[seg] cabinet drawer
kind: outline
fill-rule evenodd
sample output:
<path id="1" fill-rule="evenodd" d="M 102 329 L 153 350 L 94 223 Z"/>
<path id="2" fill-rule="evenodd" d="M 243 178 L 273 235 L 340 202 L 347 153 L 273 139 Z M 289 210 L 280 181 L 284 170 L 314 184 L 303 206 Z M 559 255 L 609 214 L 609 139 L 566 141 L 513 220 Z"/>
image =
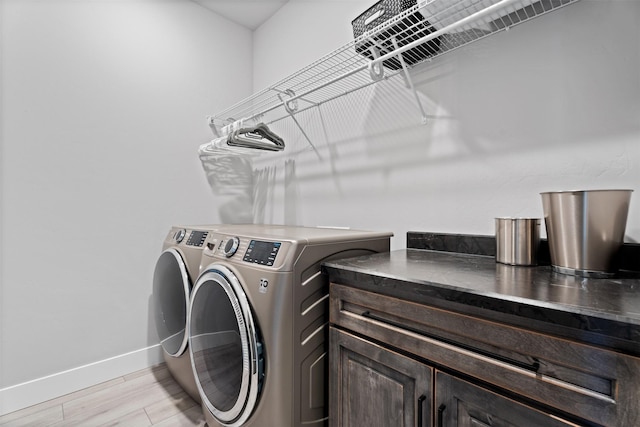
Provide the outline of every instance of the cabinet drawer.
<path id="1" fill-rule="evenodd" d="M 331 323 L 416 355 L 435 364 L 449 368 L 583 419 L 603 425 L 624 427 L 640 425 L 640 411 L 637 403 L 640 398 L 640 359 L 584 344 L 466 315 L 356 289 L 332 283 L 330 297 L 330 319 Z"/>

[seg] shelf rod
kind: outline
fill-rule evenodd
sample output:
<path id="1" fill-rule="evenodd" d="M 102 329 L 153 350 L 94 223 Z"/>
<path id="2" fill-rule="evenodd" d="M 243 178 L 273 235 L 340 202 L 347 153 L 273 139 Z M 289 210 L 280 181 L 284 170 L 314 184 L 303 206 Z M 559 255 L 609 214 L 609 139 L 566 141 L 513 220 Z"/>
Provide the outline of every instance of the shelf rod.
<path id="1" fill-rule="evenodd" d="M 315 103 L 311 103 L 307 106 L 297 110 L 296 113 L 301 113 L 316 107 L 318 108 L 325 103 L 332 101 L 359 90 L 377 83 L 378 82 L 373 80 L 356 88 L 349 89 L 325 99 L 319 102 Z M 291 117 L 288 115 L 284 115 L 270 121 L 270 122 L 265 124 L 270 124 L 275 123 L 288 117 Z M 396 76 L 400 72 L 395 72 L 387 77 L 386 75 L 382 78 L 387 79 Z"/>
<path id="2" fill-rule="evenodd" d="M 296 100 L 312 93 L 323 88 L 331 85 L 350 76 L 368 68 L 368 63 L 367 65 L 361 66 L 353 70 L 347 72 L 341 75 L 303 92 L 288 99 L 288 101 Z M 284 105 L 284 103 L 282 102 L 266 109 L 259 113 L 255 114 L 249 117 L 252 118 L 267 113 Z"/>

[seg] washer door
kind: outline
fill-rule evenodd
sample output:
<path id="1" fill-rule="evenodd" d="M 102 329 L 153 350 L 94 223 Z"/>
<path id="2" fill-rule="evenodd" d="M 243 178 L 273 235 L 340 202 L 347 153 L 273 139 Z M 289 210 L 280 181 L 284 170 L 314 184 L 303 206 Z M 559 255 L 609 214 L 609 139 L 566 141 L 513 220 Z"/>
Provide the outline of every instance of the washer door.
<path id="1" fill-rule="evenodd" d="M 188 336 L 186 332 L 188 304 L 191 285 L 188 275 L 186 265 L 180 253 L 175 249 L 169 248 L 161 254 L 156 264 L 153 279 L 153 300 L 157 333 L 163 348 L 167 354 L 176 357 L 184 354 L 188 341 Z"/>
<path id="2" fill-rule="evenodd" d="M 211 265 L 201 274 L 194 288 L 191 301 L 189 323 L 189 346 L 195 378 L 203 401 L 210 412 L 220 423 L 229 426 L 239 426 L 249 418 L 256 404 L 264 373 L 264 360 L 262 356 L 262 346 L 247 297 L 237 277 L 226 267 L 219 265 Z"/>

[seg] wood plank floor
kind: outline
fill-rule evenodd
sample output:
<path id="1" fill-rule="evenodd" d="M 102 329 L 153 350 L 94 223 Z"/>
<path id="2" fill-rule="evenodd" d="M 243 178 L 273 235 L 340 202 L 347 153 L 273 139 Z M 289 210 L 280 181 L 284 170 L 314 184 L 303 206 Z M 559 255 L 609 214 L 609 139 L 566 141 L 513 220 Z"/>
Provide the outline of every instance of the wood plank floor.
<path id="1" fill-rule="evenodd" d="M 200 405 L 190 398 L 174 380 L 165 365 L 162 364 L 121 377 L 51 400 L 0 417 L 0 427 L 66 427 L 70 426 L 95 427 L 119 426 L 134 427 L 156 426 L 165 427 L 177 427 L 206 426 Z"/>

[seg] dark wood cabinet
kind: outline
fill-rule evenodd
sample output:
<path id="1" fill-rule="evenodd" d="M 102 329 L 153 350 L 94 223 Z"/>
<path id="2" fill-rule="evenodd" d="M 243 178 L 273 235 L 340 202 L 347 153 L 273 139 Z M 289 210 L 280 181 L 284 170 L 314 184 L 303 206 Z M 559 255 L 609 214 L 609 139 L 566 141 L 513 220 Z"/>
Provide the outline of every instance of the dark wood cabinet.
<path id="1" fill-rule="evenodd" d="M 332 283 L 330 294 L 330 427 L 381 426 L 423 426 L 546 426 L 640 426 L 640 358 L 579 341 L 569 340 L 486 319 Z"/>
<path id="2" fill-rule="evenodd" d="M 330 407 L 334 409 L 332 425 L 347 427 L 387 427 L 391 425 L 399 427 L 431 427 L 432 381 L 432 368 L 403 355 L 331 327 L 330 333 L 331 373 Z"/>

